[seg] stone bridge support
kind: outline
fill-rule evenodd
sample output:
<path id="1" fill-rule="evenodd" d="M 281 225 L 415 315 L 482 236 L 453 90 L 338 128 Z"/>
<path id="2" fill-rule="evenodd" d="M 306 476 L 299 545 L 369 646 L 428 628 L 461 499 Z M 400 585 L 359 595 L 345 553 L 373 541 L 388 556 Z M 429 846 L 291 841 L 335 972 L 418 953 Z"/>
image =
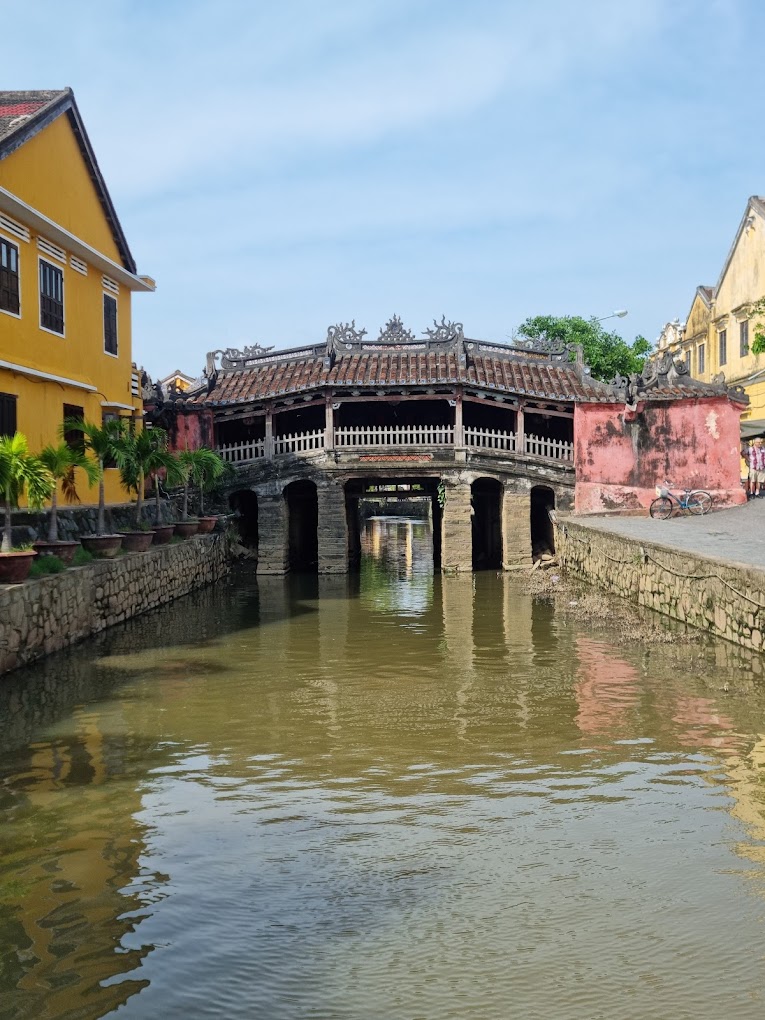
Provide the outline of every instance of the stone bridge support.
<path id="1" fill-rule="evenodd" d="M 258 557 L 258 573 L 278 575 L 288 573 L 288 518 L 286 502 L 283 493 L 264 495 L 258 494 L 258 528 L 259 534 Z"/>
<path id="2" fill-rule="evenodd" d="M 443 573 L 453 573 L 472 570 L 472 523 L 471 490 L 469 481 L 450 482 L 446 480 L 446 498 L 443 508 L 442 524 L 441 567 Z"/>
<path id="3" fill-rule="evenodd" d="M 530 522 L 531 505 L 529 492 L 519 492 L 505 487 L 502 499 L 502 565 L 504 570 L 532 565 L 532 552 Z"/>
<path id="4" fill-rule="evenodd" d="M 344 487 L 340 484 L 330 481 L 326 485 L 318 487 L 318 573 L 323 574 L 348 573 L 348 534 L 345 493 Z"/>

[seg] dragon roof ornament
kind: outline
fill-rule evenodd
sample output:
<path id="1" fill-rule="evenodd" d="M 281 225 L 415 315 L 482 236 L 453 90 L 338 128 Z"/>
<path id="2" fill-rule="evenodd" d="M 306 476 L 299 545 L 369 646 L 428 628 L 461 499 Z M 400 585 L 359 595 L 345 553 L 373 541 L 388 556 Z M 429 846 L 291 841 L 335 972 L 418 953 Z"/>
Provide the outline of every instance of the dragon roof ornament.
<path id="1" fill-rule="evenodd" d="M 749 399 L 742 386 L 727 386 L 724 373 L 717 373 L 709 383 L 691 377 L 687 363 L 683 360 L 676 360 L 671 351 L 663 349 L 647 360 L 641 372 L 623 376 L 615 376 L 610 385 L 617 397 L 630 407 L 636 406 L 639 400 L 648 399 L 658 391 L 683 389 L 688 390 L 688 395 L 708 396 L 725 395 L 738 403 L 747 404 Z"/>

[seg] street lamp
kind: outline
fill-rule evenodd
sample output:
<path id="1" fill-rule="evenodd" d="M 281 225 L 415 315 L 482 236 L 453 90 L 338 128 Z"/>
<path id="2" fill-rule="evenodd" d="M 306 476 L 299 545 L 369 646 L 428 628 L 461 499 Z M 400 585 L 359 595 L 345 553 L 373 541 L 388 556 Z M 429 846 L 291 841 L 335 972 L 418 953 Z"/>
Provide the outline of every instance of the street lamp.
<path id="1" fill-rule="evenodd" d="M 606 316 L 594 319 L 597 323 L 613 317 L 623 318 L 628 314 L 627 310 L 621 309 L 623 310 L 616 310 Z"/>

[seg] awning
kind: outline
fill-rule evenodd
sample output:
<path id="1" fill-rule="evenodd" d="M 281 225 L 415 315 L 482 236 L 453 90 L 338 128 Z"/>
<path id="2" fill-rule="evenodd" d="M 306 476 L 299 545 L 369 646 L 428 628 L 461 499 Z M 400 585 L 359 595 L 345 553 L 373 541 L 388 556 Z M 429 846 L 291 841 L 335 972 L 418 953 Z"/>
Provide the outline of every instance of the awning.
<path id="1" fill-rule="evenodd" d="M 747 420 L 741 422 L 740 427 L 741 438 L 746 439 L 761 435 L 765 436 L 765 419 L 760 420 Z"/>

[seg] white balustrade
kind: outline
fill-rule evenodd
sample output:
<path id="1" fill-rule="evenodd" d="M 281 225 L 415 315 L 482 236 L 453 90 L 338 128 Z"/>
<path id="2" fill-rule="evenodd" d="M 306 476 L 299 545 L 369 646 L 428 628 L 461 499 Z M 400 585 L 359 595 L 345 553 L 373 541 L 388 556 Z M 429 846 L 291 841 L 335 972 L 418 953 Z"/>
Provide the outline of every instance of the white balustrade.
<path id="1" fill-rule="evenodd" d="M 217 448 L 217 452 L 224 461 L 237 464 L 249 462 L 264 457 L 264 440 L 257 441 L 246 441 L 241 443 L 224 445 Z"/>
<path id="2" fill-rule="evenodd" d="M 551 460 L 573 461 L 573 444 L 562 440 L 557 440 L 539 437 L 528 433 L 525 437 L 525 454 Z"/>
<path id="3" fill-rule="evenodd" d="M 274 437 L 274 451 L 275 455 L 291 453 L 296 454 L 324 449 L 325 439 L 325 429 L 310 432 L 290 434 Z"/>
<path id="4" fill-rule="evenodd" d="M 347 450 L 360 449 L 400 447 L 449 447 L 454 445 L 454 427 L 450 425 L 412 425 L 408 426 L 379 426 L 339 427 L 334 429 L 334 448 Z M 518 449 L 520 439 L 514 433 L 468 426 L 464 428 L 464 442 L 466 447 L 484 452 L 523 454 L 547 460 L 572 462 L 573 458 L 573 443 L 526 434 L 523 438 L 523 450 Z M 311 453 L 325 448 L 325 429 L 310 432 L 289 434 L 272 438 L 274 455 Z M 233 464 L 242 464 L 265 457 L 265 440 L 258 440 L 220 446 L 217 451 L 223 459 Z"/>
<path id="5" fill-rule="evenodd" d="M 509 433 L 498 430 L 482 429 L 470 427 L 464 427 L 464 440 L 467 447 L 485 450 L 495 450 L 507 452 L 515 452 L 516 437 L 514 433 Z"/>
<path id="6" fill-rule="evenodd" d="M 452 446 L 454 441 L 454 428 L 450 425 L 412 425 L 404 426 L 340 427 L 335 429 L 334 439 L 336 448 L 402 447 L 421 446 Z"/>

